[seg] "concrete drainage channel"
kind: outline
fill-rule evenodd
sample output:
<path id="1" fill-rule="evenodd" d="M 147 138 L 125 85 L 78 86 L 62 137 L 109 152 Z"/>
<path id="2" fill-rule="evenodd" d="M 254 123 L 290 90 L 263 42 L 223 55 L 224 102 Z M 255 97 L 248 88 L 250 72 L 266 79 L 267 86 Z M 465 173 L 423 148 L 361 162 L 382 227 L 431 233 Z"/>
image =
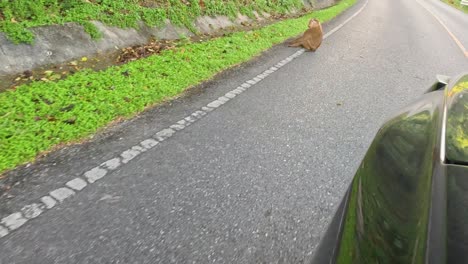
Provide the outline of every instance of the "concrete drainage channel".
<path id="1" fill-rule="evenodd" d="M 40 216 L 57 205 L 65 201 L 90 185 L 102 179 L 107 176 L 112 172 L 130 161 L 145 152 L 155 148 L 165 140 L 174 136 L 177 132 L 185 129 L 193 123 L 204 117 L 210 112 L 220 107 L 264 79 L 303 54 L 306 50 L 300 49 L 268 69 L 230 91 L 200 109 L 195 111 L 190 115 L 178 121 L 166 128 L 158 132 L 151 137 L 142 141 L 138 144 L 124 151 L 117 156 L 110 159 L 98 166 L 90 169 L 84 173 L 81 177 L 77 177 L 65 183 L 63 186 L 51 191 L 34 203 L 29 204 L 25 206 L 19 211 L 2 218 L 0 222 L 0 238 L 5 237 L 25 224 L 30 220 Z M 330 36 L 359 14 L 367 5 L 368 0 L 364 5 L 350 17 L 324 35 L 324 39 Z"/>

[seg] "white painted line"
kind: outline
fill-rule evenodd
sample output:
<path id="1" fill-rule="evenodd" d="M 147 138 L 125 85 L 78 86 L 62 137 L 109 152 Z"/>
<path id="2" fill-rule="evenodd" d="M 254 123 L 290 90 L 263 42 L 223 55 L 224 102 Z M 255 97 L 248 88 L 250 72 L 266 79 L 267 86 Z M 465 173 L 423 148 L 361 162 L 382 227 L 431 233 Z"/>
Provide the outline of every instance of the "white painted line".
<path id="1" fill-rule="evenodd" d="M 185 126 L 187 127 L 191 125 L 192 123 L 193 122 L 189 122 L 187 119 L 187 117 L 186 117 L 182 120 L 187 124 Z"/>
<path id="2" fill-rule="evenodd" d="M 192 113 L 190 117 L 194 119 L 195 120 L 197 120 L 203 117 L 199 114 L 195 112 L 193 113 Z"/>
<path id="3" fill-rule="evenodd" d="M 245 82 L 239 86 L 195 112 L 167 128 L 155 133 L 154 138 L 149 138 L 141 142 L 137 145 L 121 153 L 120 156 L 106 161 L 99 166 L 95 167 L 84 173 L 84 177 L 88 183 L 80 178 L 76 178 L 67 182 L 65 186 L 52 191 L 47 195 L 40 198 L 40 203 L 34 203 L 23 207 L 20 212 L 13 213 L 1 219 L 0 224 L 0 237 L 5 237 L 12 231 L 22 226 L 30 219 L 37 217 L 47 210 L 56 206 L 58 202 L 62 202 L 73 195 L 82 190 L 89 184 L 91 184 L 101 179 L 111 170 L 115 170 L 123 164 L 128 162 L 140 154 L 154 147 L 166 139 L 171 137 L 174 133 L 183 129 L 212 111 L 248 89 L 253 85 L 259 82 L 275 71 L 287 64 L 291 61 L 305 52 L 305 50 L 301 49 L 263 72 L 252 79 Z M 362 11 L 368 2 L 367 0 L 363 7 L 336 28 L 326 34 L 324 38 L 328 37 L 336 31 Z"/>
<path id="4" fill-rule="evenodd" d="M 159 141 L 162 141 L 172 136 L 175 132 L 173 129 L 168 128 L 160 131 L 155 134 L 155 138 Z"/>
<path id="5" fill-rule="evenodd" d="M 368 2 L 368 0 L 366 0 L 365 4 L 355 13 L 350 17 L 336 27 L 331 30 L 324 35 L 323 38 L 324 39 L 328 38 L 330 36 L 336 32 L 340 29 L 355 17 L 360 13 L 361 13 L 363 9 L 367 6 Z"/>
<path id="6" fill-rule="evenodd" d="M 127 150 L 122 153 L 121 154 L 122 159 L 122 163 L 126 164 L 127 163 L 131 160 L 138 156 L 141 152 L 137 150 L 134 150 L 133 147 L 132 148 Z M 163 139 L 159 140 L 161 141 L 165 140 Z"/>
<path id="7" fill-rule="evenodd" d="M 22 208 L 21 211 L 24 217 L 28 219 L 32 219 L 38 217 L 44 211 L 45 207 L 45 206 L 41 204 L 33 203 L 34 204 L 27 205 Z"/>
<path id="8" fill-rule="evenodd" d="M 468 52 L 461 42 L 452 32 L 442 20 L 431 10 L 423 4 L 418 0 L 415 0 L 438 21 L 448 33 L 449 35 L 452 39 L 457 45 L 461 50 L 465 57 L 468 58 Z"/>
<path id="9" fill-rule="evenodd" d="M 143 148 L 139 146 L 134 146 L 130 149 L 128 149 L 120 154 L 120 155 L 122 158 L 122 163 L 127 163 L 138 156 L 139 155 L 143 152 Z"/>
<path id="10" fill-rule="evenodd" d="M 211 103 L 207 104 L 207 106 L 213 108 L 217 108 L 222 105 L 222 102 L 221 102 L 217 100 L 213 101 Z"/>
<path id="11" fill-rule="evenodd" d="M 141 142 L 140 141 L 140 145 L 146 149 L 150 149 L 154 148 L 158 143 L 159 145 L 158 141 L 155 140 L 151 138 L 147 138 L 149 139 L 146 139 Z"/>
<path id="12" fill-rule="evenodd" d="M 179 131 L 184 129 L 185 127 L 184 125 L 176 124 L 172 125 L 171 124 L 170 128 L 176 131 Z"/>
<path id="13" fill-rule="evenodd" d="M 235 89 L 230 92 L 231 93 L 238 95 L 242 93 L 244 91 L 238 88 Z"/>
<path id="14" fill-rule="evenodd" d="M 223 104 L 229 101 L 230 99 L 224 96 L 222 96 L 218 98 L 218 102 L 219 101 L 223 102 Z"/>
<path id="15" fill-rule="evenodd" d="M 9 234 L 9 233 L 8 229 L 2 226 L 0 226 L 0 238 L 1 238 Z"/>
<path id="16" fill-rule="evenodd" d="M 87 185 L 86 181 L 80 178 L 76 178 L 67 182 L 65 185 L 70 188 L 74 190 L 79 191 L 83 190 Z"/>
<path id="17" fill-rule="evenodd" d="M 141 147 L 143 146 L 137 145 L 135 147 L 134 145 L 131 149 L 135 151 L 141 152 L 145 152 L 146 150 L 146 148 Z"/>
<path id="18" fill-rule="evenodd" d="M 89 183 L 93 183 L 98 180 L 102 178 L 107 174 L 107 170 L 104 169 L 99 167 L 96 167 L 84 173 L 84 177 L 86 178 Z M 52 196 L 52 197 L 56 198 L 53 196 Z"/>
<path id="19" fill-rule="evenodd" d="M 57 201 L 51 197 L 49 196 L 45 196 L 40 199 L 43 204 L 45 205 L 46 209 L 50 209 L 54 207 L 56 205 Z"/>
<path id="20" fill-rule="evenodd" d="M 188 122 L 183 119 L 179 121 L 176 123 L 178 124 L 186 126 L 190 124 L 186 123 Z"/>
<path id="21" fill-rule="evenodd" d="M 64 187 L 60 188 L 59 188 L 50 192 L 50 196 L 57 200 L 58 202 L 62 202 L 66 199 L 70 197 L 76 193 L 72 190 L 68 188 Z M 92 183 L 91 181 L 90 183 Z"/>
<path id="22" fill-rule="evenodd" d="M 192 123 L 196 121 L 196 119 L 195 119 L 191 116 L 186 116 L 188 117 L 183 118 L 190 123 Z"/>
<path id="23" fill-rule="evenodd" d="M 9 216 L 2 218 L 2 219 L 0 223 L 5 226 L 8 227 L 11 231 L 17 229 L 23 225 L 28 221 L 27 219 L 23 217 L 22 213 L 18 212 L 14 213 L 9 215 Z"/>
<path id="24" fill-rule="evenodd" d="M 118 168 L 121 164 L 121 159 L 117 157 L 109 160 L 101 164 L 102 167 L 107 169 L 110 170 L 114 170 Z M 144 142 L 140 143 L 141 144 Z"/>
<path id="25" fill-rule="evenodd" d="M 202 110 L 206 112 L 210 112 L 214 109 L 213 108 L 205 106 L 206 107 L 202 107 Z"/>
<path id="26" fill-rule="evenodd" d="M 305 51 L 305 49 L 302 49 L 298 51 L 294 54 L 297 56 L 298 56 L 302 55 Z"/>
<path id="27" fill-rule="evenodd" d="M 206 112 L 198 110 L 199 111 L 195 111 L 193 114 L 192 112 L 192 116 L 197 118 L 199 119 L 206 115 Z"/>
<path id="28" fill-rule="evenodd" d="M 143 140 L 140 144 L 142 147 L 148 150 L 154 147 L 158 144 L 158 141 L 157 141 L 153 139 L 145 139 L 147 140 Z M 182 126 L 182 128 L 184 128 L 183 124 L 178 126 Z"/>
<path id="29" fill-rule="evenodd" d="M 232 92 L 229 92 L 225 94 L 225 97 L 232 99 L 237 96 L 236 95 L 236 94 Z"/>

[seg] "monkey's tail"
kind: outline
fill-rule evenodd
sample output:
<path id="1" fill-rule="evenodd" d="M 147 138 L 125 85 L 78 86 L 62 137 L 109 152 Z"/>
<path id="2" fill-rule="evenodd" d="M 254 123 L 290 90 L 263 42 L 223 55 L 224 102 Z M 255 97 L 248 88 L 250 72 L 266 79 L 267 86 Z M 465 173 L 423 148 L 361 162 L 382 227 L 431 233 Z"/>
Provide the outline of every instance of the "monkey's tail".
<path id="1" fill-rule="evenodd" d="M 301 38 L 299 38 L 295 40 L 291 42 L 290 42 L 288 46 L 291 47 L 297 47 L 302 45 L 301 40 Z"/>

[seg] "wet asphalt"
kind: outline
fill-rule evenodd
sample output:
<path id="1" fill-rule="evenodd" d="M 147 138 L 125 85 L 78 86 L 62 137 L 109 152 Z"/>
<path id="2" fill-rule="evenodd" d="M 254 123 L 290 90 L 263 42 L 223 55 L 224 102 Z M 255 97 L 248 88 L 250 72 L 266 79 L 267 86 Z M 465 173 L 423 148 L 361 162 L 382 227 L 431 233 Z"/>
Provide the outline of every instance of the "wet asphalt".
<path id="1" fill-rule="evenodd" d="M 434 82 L 436 74 L 455 75 L 468 69 L 468 60 L 438 21 L 416 1 L 398 0 L 370 0 L 364 10 L 340 30 L 327 38 L 316 53 L 305 53 L 251 88 L 151 150 L 144 153 L 99 181 L 0 240 L 0 263 L 307 263 L 375 134 L 382 123 L 399 109 L 417 98 Z M 297 51 L 282 43 L 249 62 L 221 74 L 173 101 L 147 111 L 136 118 L 113 126 L 86 143 L 57 151 L 35 164 L 12 173 L 21 181 L 0 198 L 0 218 L 16 211 L 87 170 L 109 159 L 205 105 Z M 420 0 L 445 22 L 468 48 L 466 29 L 467 15 L 433 0 Z M 340 24 L 365 4 L 362 0 L 358 4 L 324 27 L 325 33 Z"/>

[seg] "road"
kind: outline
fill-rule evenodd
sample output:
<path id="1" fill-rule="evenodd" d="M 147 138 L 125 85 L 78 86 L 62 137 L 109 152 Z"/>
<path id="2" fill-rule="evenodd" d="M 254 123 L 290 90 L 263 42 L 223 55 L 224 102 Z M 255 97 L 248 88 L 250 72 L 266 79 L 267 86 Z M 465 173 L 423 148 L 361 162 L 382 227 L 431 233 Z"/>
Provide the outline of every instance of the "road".
<path id="1" fill-rule="evenodd" d="M 0 239 L 0 263 L 307 263 L 379 126 L 396 111 L 421 95 L 434 80 L 436 74 L 455 75 L 468 68 L 468 61 L 460 47 L 441 24 L 425 7 L 442 20 L 464 47 L 468 47 L 466 15 L 435 0 L 370 0 L 361 12 L 327 39 L 316 53 L 304 53 L 196 122 L 93 183 Z M 17 211 L 92 168 L 114 157 L 258 75 L 297 51 L 280 44 L 252 61 L 221 74 L 211 81 L 164 105 L 147 111 L 135 119 L 121 123 L 101 133 L 90 142 L 65 148 L 50 155 L 36 164 L 14 172 L 21 181 L 0 198 L 0 218 Z M 323 28 L 327 32 L 338 26 L 364 6 L 362 1 Z"/>

